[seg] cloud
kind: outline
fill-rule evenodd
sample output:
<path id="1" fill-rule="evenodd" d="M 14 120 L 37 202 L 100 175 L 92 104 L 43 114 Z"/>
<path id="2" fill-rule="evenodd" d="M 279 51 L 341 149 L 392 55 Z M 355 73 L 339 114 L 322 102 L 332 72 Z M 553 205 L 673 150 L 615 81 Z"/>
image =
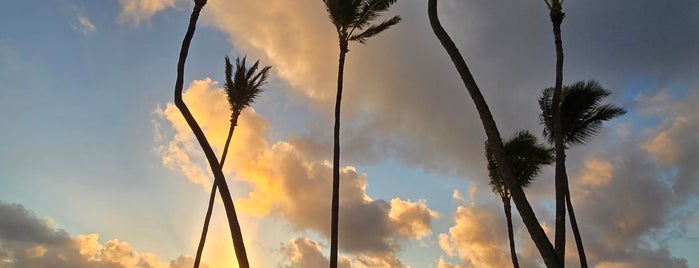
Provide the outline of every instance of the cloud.
<path id="1" fill-rule="evenodd" d="M 329 266 L 329 259 L 321 253 L 322 246 L 319 242 L 303 238 L 293 238 L 289 244 L 282 246 L 282 251 L 286 259 L 286 263 L 281 267 L 288 268 L 323 268 Z M 338 267 L 347 268 L 352 267 L 350 262 L 346 257 L 341 257 L 338 261 Z"/>
<path id="2" fill-rule="evenodd" d="M 71 24 L 71 26 L 74 30 L 82 32 L 85 36 L 89 34 L 97 31 L 97 29 L 92 23 L 87 16 L 79 15 L 77 18 L 79 24 L 78 26 L 74 25 Z"/>
<path id="3" fill-rule="evenodd" d="M 161 11 L 175 6 L 175 0 L 119 0 L 119 4 L 121 8 L 121 11 L 118 17 L 118 23 L 127 24 L 134 26 L 138 26 L 143 21 L 150 19 L 152 16 Z"/>
<path id="4" fill-rule="evenodd" d="M 269 129 L 267 120 L 250 108 L 244 110 L 233 135 L 224 173 L 231 174 L 240 182 L 248 185 L 251 190 L 246 197 L 235 200 L 240 212 L 257 216 L 280 216 L 287 220 L 294 230 L 312 230 L 326 237 L 330 236 L 330 203 L 318 200 L 330 200 L 332 166 L 328 161 L 308 159 L 302 147 L 298 147 L 292 142 L 279 141 L 271 145 L 265 140 Z M 431 221 L 439 215 L 430 209 L 424 200 L 416 202 L 395 198 L 389 202 L 381 199 L 374 200 L 366 194 L 366 175 L 358 173 L 354 167 L 347 166 L 341 169 L 340 206 L 340 247 L 344 252 L 361 255 L 356 261 L 368 265 L 400 264 L 393 254 L 399 247 L 399 240 L 409 238 L 420 240 L 432 233 Z M 225 95 L 215 82 L 205 79 L 193 82 L 184 94 L 184 99 L 212 144 L 220 151 L 228 131 L 228 110 Z M 179 112 L 172 104 L 168 105 L 155 115 L 170 122 L 175 131 L 174 135 L 163 135 L 162 143 L 181 148 L 177 150 L 156 149 L 165 160 L 173 158 L 173 152 L 189 154 L 197 145 Z M 203 166 L 201 153 L 180 158 L 185 166 Z M 181 170 L 191 181 L 196 182 L 196 178 Z M 161 144 L 155 148 L 163 148 Z"/>
<path id="5" fill-rule="evenodd" d="M 50 268 L 73 267 L 117 268 L 138 267 L 161 268 L 179 268 L 192 263 L 190 257 L 181 256 L 167 264 L 161 262 L 157 256 L 151 253 L 141 252 L 132 249 L 128 243 L 114 239 L 108 241 L 104 244 L 100 243 L 98 234 L 79 235 L 72 237 L 65 231 L 46 224 L 46 221 L 39 218 L 32 212 L 26 209 L 21 205 L 0 203 L 0 266 L 9 268 L 18 267 Z"/>
<path id="6" fill-rule="evenodd" d="M 454 216 L 455 225 L 449 229 L 448 234 L 439 234 L 439 243 L 442 249 L 450 256 L 456 255 L 460 259 L 465 262 L 464 267 L 506 267 L 511 263 L 508 254 L 502 249 L 508 240 L 504 218 L 499 215 L 502 209 L 493 204 L 486 207 L 471 206 L 469 207 L 459 206 Z M 449 267 L 445 262 L 442 266 Z"/>

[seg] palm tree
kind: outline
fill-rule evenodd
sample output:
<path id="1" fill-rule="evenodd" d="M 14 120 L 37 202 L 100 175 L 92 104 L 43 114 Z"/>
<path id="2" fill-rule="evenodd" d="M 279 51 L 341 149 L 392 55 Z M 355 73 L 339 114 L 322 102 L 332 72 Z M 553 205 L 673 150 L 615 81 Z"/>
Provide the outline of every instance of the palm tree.
<path id="1" fill-rule="evenodd" d="M 350 41 L 356 41 L 360 43 L 365 44 L 368 39 L 378 34 L 396 24 L 402 19 L 397 15 L 376 25 L 372 22 L 388 9 L 397 0 L 323 0 L 330 19 L 336 28 L 338 36 L 340 49 L 337 85 L 337 93 L 335 107 L 334 139 L 333 162 L 333 186 L 331 210 L 331 240 L 330 267 L 337 267 L 338 251 L 339 203 L 339 170 L 340 146 L 339 142 L 341 101 L 342 95 L 344 63 L 345 63 L 345 56 L 348 51 L 348 46 Z"/>
<path id="2" fill-rule="evenodd" d="M 225 90 L 231 111 L 230 127 L 221 158 L 219 167 L 223 168 L 226 158 L 231 139 L 239 117 L 243 109 L 251 105 L 256 97 L 264 90 L 261 87 L 266 81 L 271 66 L 265 66 L 257 72 L 259 61 L 257 61 L 248 69 L 246 65 L 246 56 L 241 60 L 236 57 L 236 68 L 235 75 L 232 74 L 232 66 L 227 55 L 225 58 L 225 73 L 226 77 Z M 211 192 L 204 224 L 194 264 L 194 268 L 199 267 L 207 234 L 212 212 L 218 184 L 214 181 Z"/>
<path id="3" fill-rule="evenodd" d="M 516 206 L 530 235 L 541 255 L 547 267 L 561 267 L 561 262 L 557 257 L 552 244 L 548 239 L 522 189 L 516 182 L 515 174 L 511 166 L 507 161 L 506 153 L 496 124 L 493 118 L 489 108 L 464 59 L 456 46 L 442 26 L 438 19 L 437 8 L 437 0 L 428 0 L 428 13 L 431 26 L 436 36 L 449 55 L 477 109 L 487 137 L 487 141 L 492 150 L 497 162 L 502 164 L 497 166 L 500 172 L 504 182 L 510 191 L 512 199 Z"/>
<path id="4" fill-rule="evenodd" d="M 179 109 L 203 150 L 213 174 L 223 201 L 238 263 L 240 268 L 249 268 L 249 265 L 246 254 L 242 234 L 232 198 L 227 184 L 218 161 L 212 149 L 201 128 L 184 102 L 182 97 L 182 93 L 184 81 L 184 70 L 190 44 L 196 28 L 196 23 L 200 13 L 207 1 L 205 0 L 194 0 L 195 4 L 190 19 L 187 31 L 183 40 L 177 66 L 177 73 L 174 96 L 175 106 Z"/>
<path id="5" fill-rule="evenodd" d="M 565 251 L 565 215 L 566 211 L 565 202 L 565 189 L 568 188 L 565 178 L 564 155 L 563 141 L 561 133 L 562 129 L 560 122 L 560 116 L 558 109 L 554 109 L 553 115 L 553 127 L 552 131 L 556 156 L 555 175 L 555 195 L 556 199 L 555 226 L 554 244 L 557 255 L 562 264 L 564 263 Z M 544 0 L 549 10 L 549 16 L 553 26 L 554 40 L 556 52 L 555 81 L 553 96 L 553 103 L 560 103 L 560 97 L 562 88 L 563 72 L 563 62 L 564 58 L 561 34 L 561 26 L 565 13 L 562 12 L 562 6 L 563 0 Z"/>
<path id="6" fill-rule="evenodd" d="M 627 113 L 624 109 L 610 104 L 602 104 L 603 99 L 610 95 L 610 91 L 603 88 L 597 81 L 590 80 L 588 81 L 581 81 L 563 88 L 559 105 L 562 131 L 561 132 L 565 150 L 569 146 L 581 144 L 589 141 L 601 129 L 602 123 Z M 541 111 L 540 119 L 544 127 L 544 134 L 550 143 L 555 143 L 552 133 L 554 121 L 553 117 L 554 111 L 553 88 L 545 88 L 539 100 Z M 567 181 L 568 181 L 565 164 L 565 151 L 562 156 L 564 160 L 561 164 L 563 177 L 566 186 L 564 190 L 567 209 L 570 216 L 571 225 L 579 255 L 581 267 L 587 267 L 586 257 L 570 197 L 570 193 Z"/>
<path id="7" fill-rule="evenodd" d="M 504 142 L 504 146 L 508 160 L 516 177 L 518 186 L 521 187 L 526 187 L 530 185 L 534 177 L 539 174 L 543 165 L 548 165 L 554 162 L 553 150 L 543 145 L 538 143 L 536 137 L 527 131 L 519 131 L 511 138 Z M 498 165 L 491 147 L 486 142 L 485 147 L 485 152 L 488 163 L 488 169 L 492 190 L 500 196 L 503 203 L 504 212 L 506 217 L 511 257 L 514 267 L 519 268 L 515 246 L 513 230 L 511 208 L 511 195 L 509 190 L 506 186 L 498 169 Z"/>

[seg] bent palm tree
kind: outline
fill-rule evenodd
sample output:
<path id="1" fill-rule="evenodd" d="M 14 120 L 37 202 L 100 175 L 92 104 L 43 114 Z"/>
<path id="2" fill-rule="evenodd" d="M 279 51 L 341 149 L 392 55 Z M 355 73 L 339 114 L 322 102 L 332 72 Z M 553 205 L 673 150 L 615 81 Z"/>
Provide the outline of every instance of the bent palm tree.
<path id="1" fill-rule="evenodd" d="M 593 80 L 581 81 L 565 87 L 562 91 L 559 104 L 560 110 L 561 136 L 566 150 L 567 146 L 582 144 L 590 140 L 601 129 L 602 123 L 627 113 L 624 109 L 610 104 L 601 104 L 602 100 L 611 94 L 608 90 L 604 89 L 599 83 Z M 554 121 L 553 114 L 555 110 L 554 105 L 553 88 L 545 88 L 539 100 L 541 111 L 540 119 L 544 127 L 544 135 L 551 144 L 555 142 L 552 134 Z M 586 256 L 571 201 L 565 162 L 561 162 L 562 172 L 566 187 L 564 190 L 567 209 L 570 216 L 571 225 L 579 255 L 581 267 L 587 267 Z M 565 160 L 565 151 L 561 157 Z"/>
<path id="2" fill-rule="evenodd" d="M 243 109 L 251 105 L 256 97 L 264 90 L 261 87 L 266 81 L 271 66 L 265 66 L 257 72 L 259 61 L 257 61 L 248 69 L 246 65 L 246 56 L 241 60 L 236 57 L 236 68 L 235 75 L 232 74 L 232 66 L 227 55 L 225 58 L 225 73 L 226 77 L 225 90 L 231 111 L 231 115 L 229 131 L 221 157 L 220 163 L 220 167 L 223 168 L 226 158 L 231 139 L 239 117 Z M 218 183 L 214 181 L 210 195 L 209 202 L 202 232 L 194 264 L 194 268 L 199 267 L 207 235 L 217 189 Z"/>
<path id="3" fill-rule="evenodd" d="M 368 39 L 378 34 L 396 24 L 402 19 L 397 15 L 376 25 L 372 22 L 388 9 L 397 0 L 323 0 L 330 19 L 336 28 L 338 36 L 340 52 L 339 57 L 336 100 L 335 107 L 334 139 L 333 162 L 333 183 L 331 213 L 331 240 L 330 267 L 337 267 L 338 249 L 339 207 L 339 170 L 340 146 L 339 142 L 341 101 L 342 95 L 344 63 L 345 63 L 345 56 L 348 51 L 348 46 L 350 41 L 356 41 L 360 43 L 365 44 Z"/>
<path id="4" fill-rule="evenodd" d="M 489 108 L 464 59 L 456 46 L 442 26 L 438 19 L 437 8 L 437 0 L 428 0 L 428 13 L 431 26 L 436 36 L 450 57 L 475 105 L 484 128 L 489 146 L 492 148 L 496 161 L 504 164 L 498 165 L 498 169 L 502 175 L 503 181 L 510 191 L 512 199 L 516 206 L 530 235 L 541 255 L 547 267 L 561 267 L 561 263 L 557 257 L 552 244 L 548 239 L 524 193 L 521 187 L 517 185 L 515 176 L 512 168 L 506 160 L 507 159 L 503 144 L 496 124 L 493 118 Z"/>
<path id="5" fill-rule="evenodd" d="M 203 131 L 184 102 L 182 97 L 182 93 L 184 81 L 184 70 L 190 44 L 196 28 L 196 23 L 200 13 L 207 1 L 205 0 L 194 0 L 195 4 L 189 21 L 188 28 L 182 43 L 177 68 L 176 85 L 175 83 L 174 98 L 175 106 L 179 109 L 188 125 L 192 130 L 206 157 L 210 167 L 214 175 L 215 182 L 219 184 L 219 189 L 223 202 L 226 213 L 238 263 L 240 268 L 249 268 L 249 265 L 246 254 L 242 234 L 232 198 L 224 176 L 216 157 Z"/>
<path id="6" fill-rule="evenodd" d="M 507 155 L 508 162 L 511 166 L 516 178 L 518 187 L 526 187 L 530 185 L 534 177 L 540 173 L 542 165 L 550 165 L 554 161 L 553 150 L 537 142 L 536 137 L 527 131 L 519 131 L 510 139 L 504 142 L 504 148 Z M 488 164 L 491 189 L 500 196 L 503 203 L 504 212 L 506 217 L 511 258 L 515 268 L 519 267 L 516 253 L 513 230 L 511 208 L 511 195 L 509 189 L 505 184 L 501 174 L 498 169 L 498 165 L 493 151 L 487 143 L 485 145 L 485 152 Z"/>
<path id="7" fill-rule="evenodd" d="M 567 183 L 564 164 L 565 160 L 565 156 L 562 134 L 562 127 L 560 121 L 560 116 L 558 109 L 554 109 L 552 116 L 553 123 L 552 133 L 556 157 L 555 174 L 555 195 L 556 199 L 555 226 L 554 242 L 557 255 L 561 263 L 564 264 L 565 252 L 565 215 L 566 211 L 565 202 L 565 189 L 568 188 Z M 553 103 L 560 104 L 560 97 L 562 89 L 563 73 L 563 62 L 564 58 L 561 33 L 561 26 L 565 13 L 562 12 L 562 6 L 563 0 L 544 0 L 549 10 L 549 16 L 553 26 L 554 39 L 556 52 L 555 81 L 553 96 Z"/>

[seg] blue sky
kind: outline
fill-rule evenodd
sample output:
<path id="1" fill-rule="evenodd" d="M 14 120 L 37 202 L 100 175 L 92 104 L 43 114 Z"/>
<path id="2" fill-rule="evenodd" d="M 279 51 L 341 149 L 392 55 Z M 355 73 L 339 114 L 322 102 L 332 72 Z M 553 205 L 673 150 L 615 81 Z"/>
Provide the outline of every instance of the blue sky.
<path id="1" fill-rule="evenodd" d="M 0 224 L 0 263 L 14 265 L 77 250 L 75 263 L 114 262 L 130 268 L 146 258 L 155 267 L 185 267 L 195 251 L 206 205 L 211 177 L 196 143 L 172 105 L 176 60 L 192 6 L 185 0 L 54 1 L 50 3 L 33 0 L 8 3 L 0 20 L 0 138 L 0 212 L 5 217 L 36 224 L 66 244 L 12 240 L 11 232 L 31 232 Z M 402 15 L 404 22 L 362 45 L 352 44 L 348 56 L 343 107 L 342 162 L 346 168 L 347 215 L 357 215 L 362 225 L 347 228 L 343 253 L 354 267 L 498 267 L 509 262 L 500 201 L 489 191 L 482 151 L 484 136 L 478 118 L 451 63 L 428 27 L 425 3 L 399 1 L 390 13 Z M 594 77 L 614 93 L 608 100 L 626 108 L 630 113 L 609 123 L 590 144 L 572 149 L 567 159 L 574 201 L 591 262 L 596 267 L 651 267 L 672 262 L 676 267 L 699 267 L 699 261 L 692 250 L 699 242 L 698 186 L 697 177 L 699 114 L 695 108 L 699 100 L 699 53 L 693 44 L 699 43 L 699 5 L 693 1 L 618 1 L 611 3 L 600 0 L 590 2 L 566 1 L 563 37 L 566 56 L 565 84 Z M 224 170 L 231 183 L 255 267 L 308 267 L 312 260 L 326 261 L 328 241 L 323 198 L 309 205 L 302 197 L 328 195 L 332 117 L 337 49 L 336 36 L 320 1 L 208 1 L 190 50 L 185 77 L 186 98 L 218 151 L 228 128 L 226 105 L 219 81 L 223 80 L 223 56 L 248 56 L 274 68 L 265 92 L 244 115 L 234 137 L 233 153 Z M 490 1 L 440 1 L 440 17 L 468 61 L 504 136 L 523 128 L 541 134 L 536 103 L 540 89 L 553 84 L 554 51 L 548 16 L 543 3 L 519 3 L 506 6 Z M 228 267 L 234 262 L 222 212 L 217 214 L 204 261 L 212 267 Z M 547 168 L 527 192 L 541 222 L 553 229 L 552 168 Z M 519 220 L 515 215 L 519 253 L 525 264 L 538 265 L 539 257 Z M 117 249 L 133 251 L 132 258 L 107 258 Z M 568 263 L 576 264 L 574 244 L 568 244 Z M 80 251 L 97 242 L 101 250 Z"/>

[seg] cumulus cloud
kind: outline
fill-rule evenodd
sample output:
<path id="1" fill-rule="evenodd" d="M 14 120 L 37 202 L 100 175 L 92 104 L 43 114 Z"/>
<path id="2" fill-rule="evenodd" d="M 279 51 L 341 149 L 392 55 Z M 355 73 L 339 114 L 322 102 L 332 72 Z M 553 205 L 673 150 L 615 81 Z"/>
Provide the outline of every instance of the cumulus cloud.
<path id="1" fill-rule="evenodd" d="M 294 230 L 313 230 L 326 237 L 330 236 L 330 203 L 317 200 L 330 200 L 332 166 L 328 161 L 308 159 L 304 151 L 292 142 L 279 141 L 270 145 L 266 140 L 268 125 L 266 119 L 252 109 L 245 109 L 235 130 L 224 170 L 228 174 L 234 174 L 237 180 L 248 185 L 251 190 L 246 197 L 235 200 L 241 212 L 258 216 L 270 215 L 284 217 Z M 403 264 L 394 257 L 394 252 L 399 249 L 399 241 L 406 238 L 420 240 L 432 233 L 431 221 L 439 214 L 429 209 L 425 200 L 415 202 L 398 198 L 388 201 L 370 198 L 366 192 L 366 175 L 358 173 L 354 167 L 347 166 L 341 169 L 340 210 L 340 246 L 346 253 L 359 254 L 355 262 L 371 267 L 390 266 L 397 267 Z M 228 132 L 229 113 L 225 95 L 215 82 L 206 79 L 193 82 L 184 94 L 184 99 L 213 145 L 220 150 Z M 176 133 L 160 142 L 181 149 L 175 150 L 164 150 L 161 144 L 156 147 L 167 164 L 173 153 L 188 152 L 197 145 L 179 112 L 172 104 L 168 104 L 155 115 L 171 123 Z M 203 158 L 200 154 L 180 158 L 186 166 L 199 166 L 203 169 L 203 163 L 191 160 Z M 181 170 L 192 181 L 196 183 L 196 178 Z"/>
<path id="2" fill-rule="evenodd" d="M 508 241 L 505 222 L 503 218 L 499 215 L 501 210 L 495 205 L 489 205 L 486 207 L 470 206 L 472 207 L 459 206 L 454 216 L 455 225 L 449 229 L 448 234 L 439 234 L 439 239 L 440 245 L 445 252 L 450 255 L 456 255 L 464 262 L 465 267 L 507 267 L 510 263 L 510 259 L 503 247 Z"/>
<path id="3" fill-rule="evenodd" d="M 17 267 L 53 268 L 70 267 L 120 268 L 135 267 L 166 268 L 191 267 L 192 257 L 181 256 L 167 264 L 163 262 L 154 254 L 134 250 L 128 243 L 114 239 L 102 244 L 99 240 L 99 234 L 78 235 L 73 238 L 65 231 L 46 224 L 45 220 L 39 218 L 32 212 L 26 209 L 21 205 L 0 203 L 0 267 L 12 268 Z"/>
<path id="4" fill-rule="evenodd" d="M 295 238 L 290 241 L 290 243 L 282 247 L 282 251 L 286 259 L 286 263 L 282 267 L 289 268 L 321 268 L 329 266 L 329 259 L 322 254 L 322 246 L 319 242 L 303 238 Z M 352 267 L 350 262 L 346 257 L 341 257 L 338 261 L 338 267 L 347 268 Z"/>
<path id="5" fill-rule="evenodd" d="M 167 8 L 174 7 L 175 3 L 175 0 L 118 0 L 121 10 L 121 11 L 118 17 L 118 23 L 127 24 L 135 26 L 139 25 L 143 21 L 147 20 L 157 13 Z"/>

